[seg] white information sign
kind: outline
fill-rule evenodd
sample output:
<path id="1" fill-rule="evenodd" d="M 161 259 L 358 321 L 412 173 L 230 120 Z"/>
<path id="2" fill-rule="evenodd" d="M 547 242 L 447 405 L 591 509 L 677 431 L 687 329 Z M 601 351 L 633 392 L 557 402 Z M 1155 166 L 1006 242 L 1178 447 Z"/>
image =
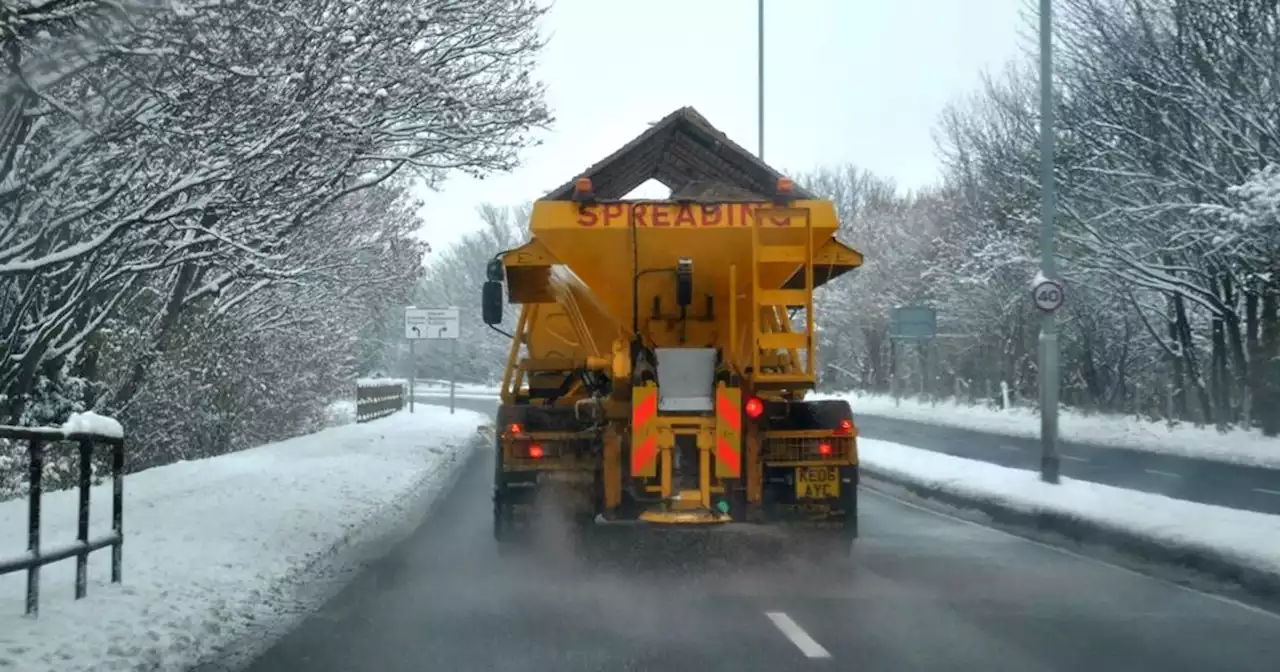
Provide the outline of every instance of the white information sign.
<path id="1" fill-rule="evenodd" d="M 405 337 L 410 340 L 456 340 L 460 338 L 460 310 L 455 307 L 438 309 L 416 308 L 411 307 L 405 309 Z"/>

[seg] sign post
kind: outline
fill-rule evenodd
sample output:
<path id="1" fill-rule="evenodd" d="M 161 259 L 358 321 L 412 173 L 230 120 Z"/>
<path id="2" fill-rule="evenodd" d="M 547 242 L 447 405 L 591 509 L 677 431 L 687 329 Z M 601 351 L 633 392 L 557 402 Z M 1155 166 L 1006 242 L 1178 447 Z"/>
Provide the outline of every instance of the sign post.
<path id="1" fill-rule="evenodd" d="M 1046 277 L 1041 272 L 1032 283 L 1031 299 L 1036 308 L 1045 313 L 1042 324 L 1040 347 L 1040 369 L 1039 374 L 1041 398 L 1041 480 L 1054 485 L 1059 482 L 1060 460 L 1058 453 L 1058 414 L 1060 375 L 1057 333 L 1055 325 L 1055 313 L 1065 304 L 1065 288 L 1060 282 Z"/>
<path id="2" fill-rule="evenodd" d="M 416 340 L 426 340 L 426 309 L 417 308 L 409 305 L 405 310 L 405 336 L 409 344 L 409 357 L 410 361 L 409 374 L 409 403 L 410 413 L 414 412 L 416 372 L 417 374 L 415 347 Z"/>
<path id="3" fill-rule="evenodd" d="M 1040 64 L 1039 75 L 1040 103 L 1040 167 L 1041 171 L 1040 276 L 1034 284 L 1038 287 L 1044 286 L 1039 280 L 1054 280 L 1058 275 L 1056 260 L 1056 221 L 1054 101 L 1052 70 L 1052 0 L 1039 0 L 1039 26 Z M 1041 481 L 1052 484 L 1058 484 L 1060 466 L 1057 445 L 1059 430 L 1058 424 L 1060 373 L 1060 344 L 1055 312 L 1048 310 L 1041 321 L 1038 377 L 1040 387 L 1041 443 Z"/>
<path id="4" fill-rule="evenodd" d="M 451 340 L 450 414 L 455 413 L 455 396 L 457 365 L 457 343 L 460 337 L 460 309 L 455 307 L 432 309 L 408 307 L 405 314 L 405 337 L 409 340 L 412 353 L 413 343 L 418 340 L 428 341 Z M 411 377 L 411 399 L 413 393 Z"/>
<path id="5" fill-rule="evenodd" d="M 921 392 L 926 393 L 930 367 L 929 346 L 933 344 L 937 336 L 937 314 L 934 308 L 926 306 L 903 306 L 893 308 L 891 312 L 889 334 L 891 349 L 892 385 L 895 404 L 899 403 L 901 391 L 897 343 L 901 341 L 915 342 L 923 355 L 923 367 L 921 377 Z"/>

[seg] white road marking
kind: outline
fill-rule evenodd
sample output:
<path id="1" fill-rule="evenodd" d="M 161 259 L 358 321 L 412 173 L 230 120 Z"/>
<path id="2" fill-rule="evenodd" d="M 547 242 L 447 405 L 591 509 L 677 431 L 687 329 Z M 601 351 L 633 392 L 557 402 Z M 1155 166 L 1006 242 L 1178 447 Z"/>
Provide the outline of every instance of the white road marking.
<path id="1" fill-rule="evenodd" d="M 1021 450 L 1017 446 L 1006 444 L 999 444 L 999 448 L 1006 450 L 1012 451 L 1016 451 Z"/>
<path id="2" fill-rule="evenodd" d="M 1064 454 L 1060 454 L 1061 459 L 1079 462 L 1087 462 L 1090 461 L 1086 458 Z"/>
<path id="3" fill-rule="evenodd" d="M 809 658 L 831 658 L 831 654 L 810 636 L 784 612 L 766 612 L 765 614 L 781 632 Z"/>
<path id="4" fill-rule="evenodd" d="M 1167 477 L 1178 478 L 1182 475 L 1176 473 L 1153 469 L 1144 469 L 1145 472 L 1150 474 L 1163 476 Z"/>
<path id="5" fill-rule="evenodd" d="M 1253 491 L 1265 494 L 1280 496 L 1280 491 L 1263 488 L 1253 488 Z"/>
<path id="6" fill-rule="evenodd" d="M 1122 572 L 1229 605 L 1235 606 L 1258 615 L 1280 620 L 1280 614 L 1224 596 L 1199 590 L 1167 579 L 1143 573 L 1139 571 L 1043 542 L 932 509 L 861 485 L 859 490 L 938 517 L 1012 538 L 1043 548 L 1056 553 Z"/>

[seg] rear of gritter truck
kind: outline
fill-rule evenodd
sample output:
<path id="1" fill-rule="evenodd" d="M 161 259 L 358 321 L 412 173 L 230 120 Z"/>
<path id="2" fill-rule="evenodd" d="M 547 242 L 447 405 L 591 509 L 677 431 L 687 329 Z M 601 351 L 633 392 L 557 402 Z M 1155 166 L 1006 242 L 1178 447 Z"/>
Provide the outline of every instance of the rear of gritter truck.
<path id="1" fill-rule="evenodd" d="M 809 528 L 835 549 L 847 551 L 857 533 L 858 437 L 849 404 L 839 400 L 804 400 L 817 382 L 814 289 L 861 265 L 861 254 L 835 239 L 839 224 L 833 203 L 811 196 L 720 134 L 691 108 L 682 108 L 570 183 L 534 203 L 528 243 L 499 255 L 489 264 L 482 302 L 485 322 L 500 331 L 507 303 L 518 307 L 496 421 L 493 533 L 502 547 L 526 540 L 539 500 L 554 490 L 558 510 L 581 526 L 627 521 L 654 526 L 782 525 Z M 652 177 L 674 190 L 667 200 L 622 200 L 622 196 Z"/>

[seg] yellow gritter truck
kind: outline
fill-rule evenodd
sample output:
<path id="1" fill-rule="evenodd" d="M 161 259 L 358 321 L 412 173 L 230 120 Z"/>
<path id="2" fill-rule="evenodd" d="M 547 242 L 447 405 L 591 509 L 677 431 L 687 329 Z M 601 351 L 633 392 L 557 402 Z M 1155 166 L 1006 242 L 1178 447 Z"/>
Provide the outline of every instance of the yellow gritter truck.
<path id="1" fill-rule="evenodd" d="M 501 253 L 488 266 L 482 301 L 485 323 L 501 331 L 505 303 L 519 305 L 497 413 L 493 531 L 502 546 L 524 540 L 538 499 L 554 489 L 558 508 L 582 524 L 634 520 L 661 526 L 704 526 L 731 523 L 783 523 L 823 530 L 817 534 L 846 550 L 857 533 L 857 431 L 847 402 L 803 400 L 816 383 L 815 288 L 861 265 L 862 255 L 834 238 L 839 225 L 833 203 L 813 197 L 728 139 L 691 108 L 681 108 L 577 178 L 535 202 L 529 226 L 532 238 L 521 247 Z M 652 177 L 674 190 L 667 200 L 623 200 L 623 196 Z"/>

